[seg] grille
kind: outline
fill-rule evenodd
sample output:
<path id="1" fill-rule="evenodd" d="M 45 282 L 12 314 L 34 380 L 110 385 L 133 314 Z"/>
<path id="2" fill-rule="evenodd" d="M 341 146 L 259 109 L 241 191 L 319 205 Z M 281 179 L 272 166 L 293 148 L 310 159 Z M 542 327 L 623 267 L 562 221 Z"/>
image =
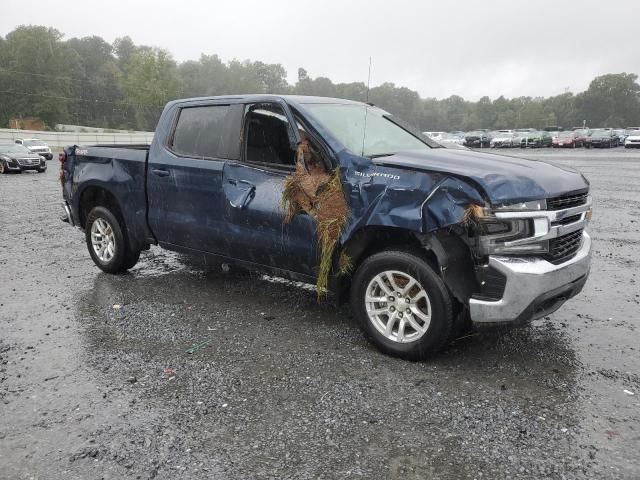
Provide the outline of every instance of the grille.
<path id="1" fill-rule="evenodd" d="M 582 230 L 577 230 L 577 231 L 558 237 L 549 241 L 549 253 L 544 257 L 550 262 L 557 265 L 562 263 L 568 260 L 574 256 L 580 248 L 582 239 Z"/>
<path id="2" fill-rule="evenodd" d="M 588 192 L 581 192 L 583 193 L 569 195 L 565 195 L 548 199 L 547 200 L 547 210 L 560 210 L 582 205 L 587 202 Z"/>
<path id="3" fill-rule="evenodd" d="M 565 225 L 576 222 L 580 220 L 582 216 L 582 214 L 577 214 L 579 215 L 576 215 L 564 218 L 561 220 L 554 221 L 551 225 L 554 226 Z"/>
<path id="4" fill-rule="evenodd" d="M 19 159 L 17 160 L 20 165 L 26 166 L 37 165 L 39 162 L 39 160 L 31 159 Z"/>

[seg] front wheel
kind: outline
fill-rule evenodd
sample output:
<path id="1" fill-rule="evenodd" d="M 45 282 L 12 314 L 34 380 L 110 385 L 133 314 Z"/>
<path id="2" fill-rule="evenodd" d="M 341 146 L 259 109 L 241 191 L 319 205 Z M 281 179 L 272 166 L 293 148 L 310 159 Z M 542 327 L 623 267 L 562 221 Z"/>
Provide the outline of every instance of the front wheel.
<path id="1" fill-rule="evenodd" d="M 442 280 L 419 254 L 402 251 L 391 250 L 374 254 L 363 262 L 354 275 L 351 290 L 351 305 L 355 316 L 361 328 L 379 349 L 388 354 L 413 360 L 423 359 L 436 353 L 444 347 L 451 334 L 453 326 L 452 300 Z"/>
<path id="2" fill-rule="evenodd" d="M 46 167 L 44 168 L 38 168 L 37 171 L 39 173 L 44 173 L 46 171 Z"/>
<path id="3" fill-rule="evenodd" d="M 8 169 L 3 161 L 0 161 L 0 174 L 6 174 L 8 173 Z"/>
<path id="4" fill-rule="evenodd" d="M 86 242 L 90 255 L 97 266 L 102 270 L 108 273 L 121 273 L 132 267 L 138 261 L 139 253 L 133 252 L 127 244 L 123 228 L 120 221 L 109 209 L 102 206 L 97 206 L 92 209 L 88 215 L 85 227 Z"/>

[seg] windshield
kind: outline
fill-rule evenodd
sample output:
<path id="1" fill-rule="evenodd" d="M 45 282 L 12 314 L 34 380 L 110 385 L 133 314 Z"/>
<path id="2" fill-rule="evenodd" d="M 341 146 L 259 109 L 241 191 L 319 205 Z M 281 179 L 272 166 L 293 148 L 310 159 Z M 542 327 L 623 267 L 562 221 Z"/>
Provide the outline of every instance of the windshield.
<path id="1" fill-rule="evenodd" d="M 425 150 L 430 148 L 426 142 L 402 128 L 385 112 L 377 108 L 359 104 L 305 104 L 305 108 L 337 139 L 351 152 L 355 154 L 370 157 L 392 155 L 399 151 L 420 149 Z"/>
<path id="2" fill-rule="evenodd" d="M 47 145 L 43 142 L 39 140 L 24 140 L 23 143 L 26 146 L 45 146 Z"/>
<path id="3" fill-rule="evenodd" d="M 0 153 L 30 153 L 30 151 L 25 147 L 21 145 L 17 144 L 13 144 L 9 145 L 0 145 Z"/>
<path id="4" fill-rule="evenodd" d="M 571 138 L 575 136 L 575 133 L 573 132 L 561 132 L 557 135 L 560 137 L 565 138 Z"/>

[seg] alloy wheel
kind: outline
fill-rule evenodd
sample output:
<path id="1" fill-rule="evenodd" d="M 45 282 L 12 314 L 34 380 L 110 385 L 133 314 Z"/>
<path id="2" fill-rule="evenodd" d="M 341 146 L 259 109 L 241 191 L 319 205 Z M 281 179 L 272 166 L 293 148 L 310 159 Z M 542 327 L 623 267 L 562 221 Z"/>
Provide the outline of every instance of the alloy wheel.
<path id="1" fill-rule="evenodd" d="M 403 272 L 391 270 L 382 272 L 374 277 L 368 284 L 365 295 L 365 306 L 369 320 L 376 329 L 389 340 L 400 343 L 408 343 L 420 339 L 427 331 L 431 322 L 432 309 L 428 294 L 418 281 L 412 276 Z"/>

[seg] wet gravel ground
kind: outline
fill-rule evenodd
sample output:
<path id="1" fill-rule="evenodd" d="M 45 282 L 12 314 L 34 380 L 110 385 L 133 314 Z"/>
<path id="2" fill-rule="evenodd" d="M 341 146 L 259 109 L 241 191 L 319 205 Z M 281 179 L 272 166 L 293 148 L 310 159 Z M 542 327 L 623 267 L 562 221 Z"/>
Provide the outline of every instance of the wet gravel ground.
<path id="1" fill-rule="evenodd" d="M 516 151 L 518 155 L 549 159 L 579 168 L 591 180 L 595 197 L 593 270 L 584 291 L 552 316 L 515 331 L 477 334 L 459 340 L 433 361 L 413 363 L 386 357 L 370 347 L 345 310 L 317 304 L 313 291 L 243 273 L 223 273 L 156 248 L 144 253 L 138 265 L 127 275 L 111 276 L 100 272 L 91 262 L 80 231 L 60 222 L 60 190 L 54 161 L 45 174 L 0 175 L 0 479 L 161 478 L 288 478 L 292 479 L 379 478 L 435 479 L 568 478 L 640 478 L 640 290 L 638 286 L 640 231 L 640 152 L 613 151 Z"/>

